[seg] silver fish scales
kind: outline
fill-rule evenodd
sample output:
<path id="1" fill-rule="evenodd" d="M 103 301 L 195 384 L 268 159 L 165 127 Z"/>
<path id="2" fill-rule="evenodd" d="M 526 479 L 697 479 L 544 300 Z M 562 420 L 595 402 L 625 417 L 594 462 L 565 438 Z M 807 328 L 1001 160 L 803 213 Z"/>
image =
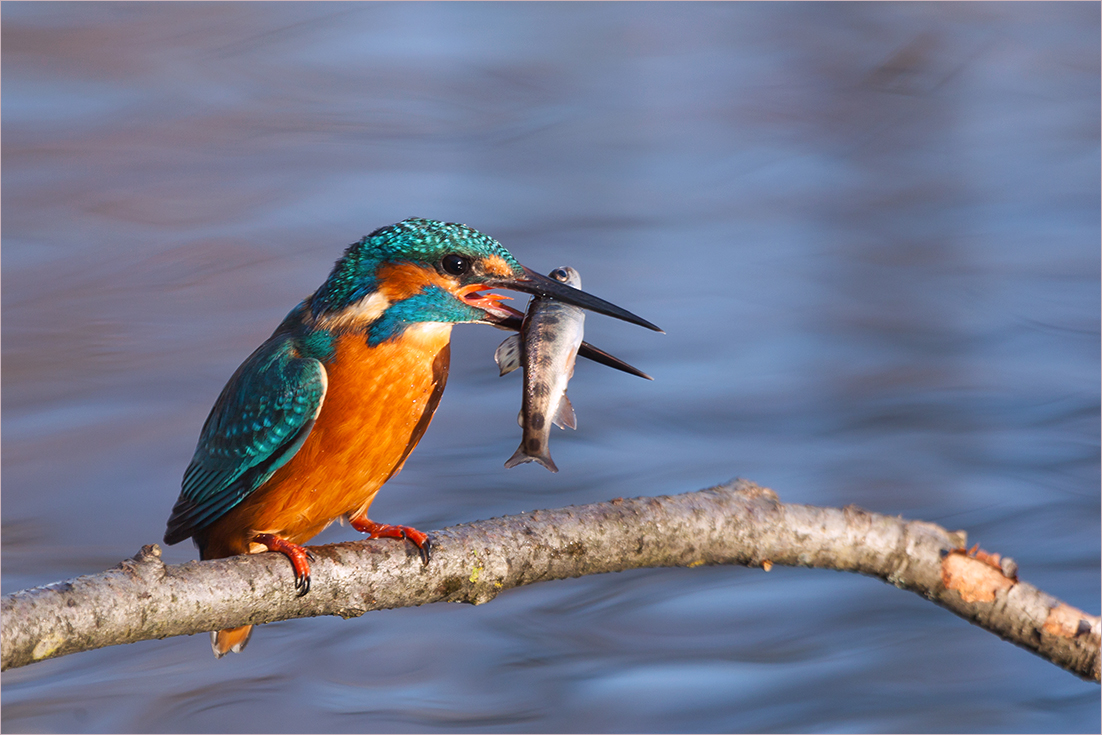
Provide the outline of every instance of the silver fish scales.
<path id="1" fill-rule="evenodd" d="M 523 430 L 522 443 L 504 466 L 510 468 L 526 462 L 536 461 L 552 472 L 559 471 L 549 453 L 550 428 L 553 423 L 561 428 L 576 428 L 576 416 L 566 393 L 568 383 L 573 374 L 576 356 L 582 343 L 584 328 L 584 312 L 579 308 L 552 299 L 536 296 L 530 304 L 520 333 L 506 338 L 494 354 L 502 376 L 524 365 L 524 385 L 522 407 L 518 420 Z M 552 271 L 548 276 L 577 289 L 581 286 L 580 275 L 572 267 L 561 267 Z"/>

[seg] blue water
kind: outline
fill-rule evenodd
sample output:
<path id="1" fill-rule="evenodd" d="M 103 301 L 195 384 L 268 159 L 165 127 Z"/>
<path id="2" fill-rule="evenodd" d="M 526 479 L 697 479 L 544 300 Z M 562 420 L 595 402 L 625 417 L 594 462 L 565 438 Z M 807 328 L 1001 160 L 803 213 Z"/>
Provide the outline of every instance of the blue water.
<path id="1" fill-rule="evenodd" d="M 1018 561 L 1023 578 L 1089 613 L 1100 611 L 1100 10 L 1097 4 L 4 4 L 2 12 L 3 151 L 3 592 L 102 570 L 160 538 L 201 424 L 225 380 L 296 302 L 318 286 L 346 245 L 374 228 L 412 215 L 464 222 L 491 234 L 534 270 L 575 265 L 588 289 L 665 327 L 664 336 L 594 315 L 586 338 L 654 375 L 653 383 L 581 363 L 570 390 L 580 426 L 552 437 L 557 476 L 534 465 L 502 469 L 518 440 L 519 377 L 498 378 L 491 356 L 503 333 L 474 325 L 455 329 L 450 385 L 426 439 L 372 507 L 374 519 L 431 528 L 544 507 L 699 489 L 740 475 L 771 487 L 787 502 L 858 506 L 968 530 L 971 540 Z M 262 626 L 245 653 L 215 662 L 204 635 L 77 654 L 3 674 L 1 725 L 6 732 L 1099 731 L 1099 689 L 915 597 L 870 579 L 815 570 L 703 568 L 639 571 L 521 588 L 480 607 L 446 605 Z M 170 563 L 195 558 L 186 544 L 164 550 Z M 338 527 L 317 542 L 355 538 Z"/>

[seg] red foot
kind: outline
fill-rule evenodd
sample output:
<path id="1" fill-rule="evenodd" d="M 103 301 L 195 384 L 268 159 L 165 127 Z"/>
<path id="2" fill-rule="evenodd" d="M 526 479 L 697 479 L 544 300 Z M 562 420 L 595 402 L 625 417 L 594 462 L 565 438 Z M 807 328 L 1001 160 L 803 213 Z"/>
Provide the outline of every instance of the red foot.
<path id="1" fill-rule="evenodd" d="M 431 540 L 428 535 L 411 527 L 376 523 L 365 516 L 349 519 L 350 525 L 358 531 L 368 534 L 370 538 L 397 538 L 410 540 L 417 546 L 423 565 L 429 564 L 431 545 Z"/>
<path id="2" fill-rule="evenodd" d="M 313 558 L 312 554 L 305 548 L 274 535 L 265 533 L 257 535 L 253 538 L 253 542 L 266 546 L 268 550 L 278 552 L 287 556 L 292 565 L 295 577 L 295 587 L 300 597 L 308 593 L 311 581 L 310 574 L 310 562 Z"/>

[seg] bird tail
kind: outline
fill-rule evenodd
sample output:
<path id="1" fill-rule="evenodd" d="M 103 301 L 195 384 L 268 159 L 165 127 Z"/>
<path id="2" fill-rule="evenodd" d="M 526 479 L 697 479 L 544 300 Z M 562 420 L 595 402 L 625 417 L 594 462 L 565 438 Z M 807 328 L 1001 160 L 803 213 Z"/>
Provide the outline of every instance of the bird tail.
<path id="1" fill-rule="evenodd" d="M 211 632 L 211 645 L 216 658 L 220 658 L 230 652 L 239 653 L 243 651 L 250 639 L 253 626 L 249 625 L 235 628 Z"/>

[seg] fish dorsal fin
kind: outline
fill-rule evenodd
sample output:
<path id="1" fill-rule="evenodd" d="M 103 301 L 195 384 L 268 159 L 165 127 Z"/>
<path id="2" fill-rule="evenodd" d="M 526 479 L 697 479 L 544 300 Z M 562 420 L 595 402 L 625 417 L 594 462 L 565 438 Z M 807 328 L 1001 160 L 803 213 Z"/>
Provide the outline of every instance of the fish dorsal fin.
<path id="1" fill-rule="evenodd" d="M 560 428 L 564 428 L 576 429 L 576 417 L 571 403 L 568 398 L 564 393 L 555 415 L 553 419 L 553 423 Z"/>
<path id="2" fill-rule="evenodd" d="M 503 376 L 521 366 L 521 343 L 519 334 L 515 334 L 506 338 L 498 347 L 494 354 L 494 358 L 500 370 L 499 376 Z"/>

